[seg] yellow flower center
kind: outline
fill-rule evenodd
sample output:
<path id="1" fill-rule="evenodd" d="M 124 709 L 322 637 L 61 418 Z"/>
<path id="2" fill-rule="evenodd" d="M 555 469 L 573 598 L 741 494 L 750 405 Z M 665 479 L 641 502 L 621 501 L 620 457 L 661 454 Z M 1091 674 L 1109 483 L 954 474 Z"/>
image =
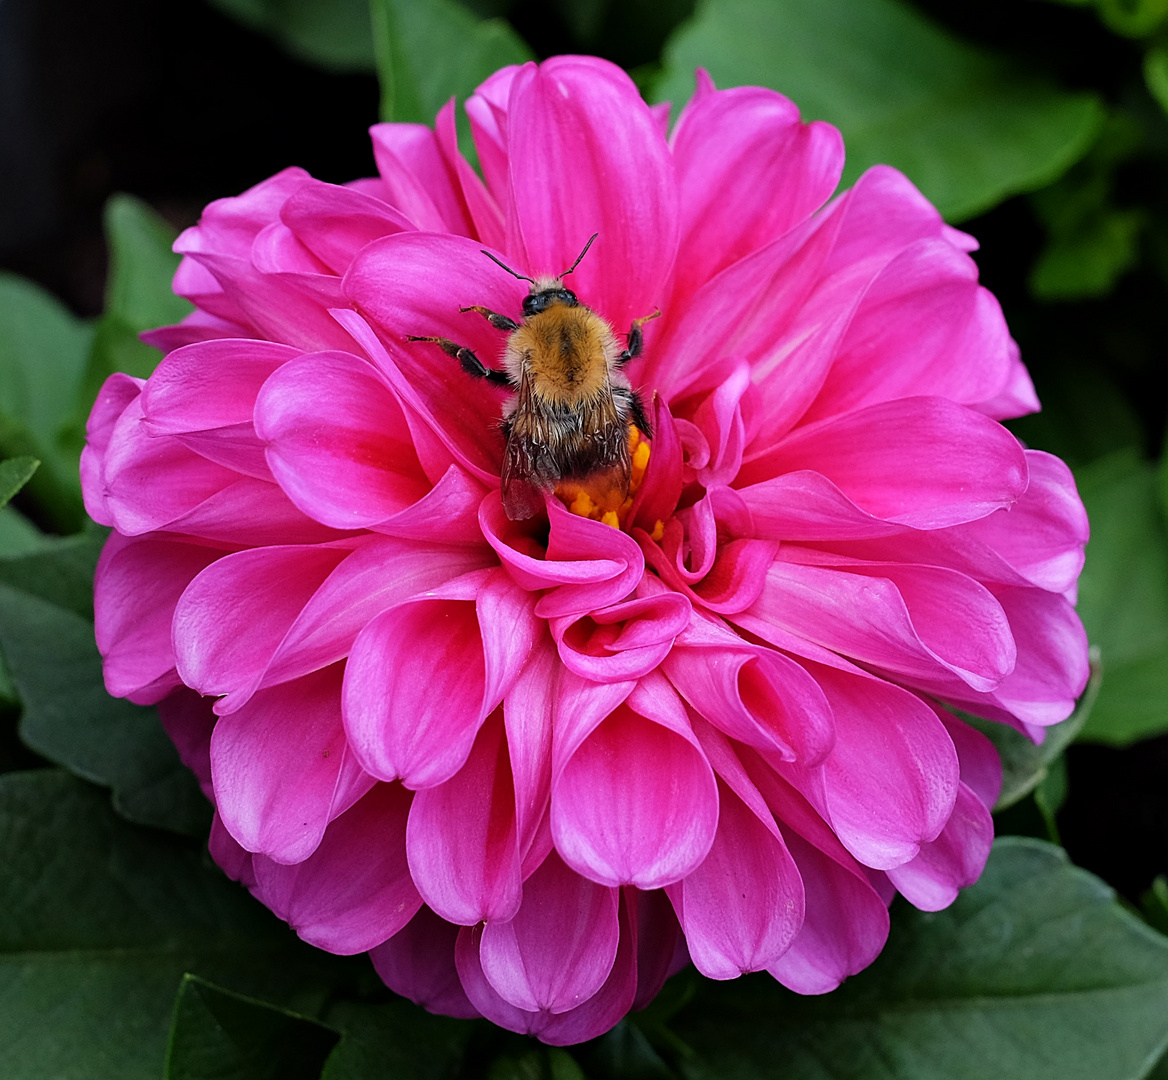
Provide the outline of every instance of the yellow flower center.
<path id="1" fill-rule="evenodd" d="M 635 425 L 630 425 L 629 442 L 631 469 L 628 490 L 624 490 L 612 473 L 600 473 L 584 481 L 566 480 L 557 485 L 554 493 L 571 513 L 602 522 L 616 528 L 624 528 L 636 495 L 642 485 L 651 454 L 651 443 Z M 664 524 L 658 520 L 653 531 L 654 538 L 659 540 Z"/>

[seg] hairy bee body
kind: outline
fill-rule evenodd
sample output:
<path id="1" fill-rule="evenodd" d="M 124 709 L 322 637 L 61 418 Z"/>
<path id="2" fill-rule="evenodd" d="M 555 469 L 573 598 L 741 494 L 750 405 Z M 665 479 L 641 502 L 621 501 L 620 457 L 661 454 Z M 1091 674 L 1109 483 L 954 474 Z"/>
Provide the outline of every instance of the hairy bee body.
<path id="1" fill-rule="evenodd" d="M 505 412 L 503 423 L 506 446 L 502 478 L 504 509 L 513 520 L 532 516 L 543 503 L 538 491 L 554 489 L 563 480 L 606 480 L 611 499 L 618 507 L 627 492 L 631 466 L 628 446 L 634 394 L 627 378 L 616 366 L 622 351 L 608 323 L 585 306 L 556 303 L 527 319 L 509 338 L 505 355 L 506 369 L 517 395 Z"/>
<path id="2" fill-rule="evenodd" d="M 461 309 L 479 313 L 496 328 L 508 332 L 503 371 L 486 366 L 471 350 L 445 338 L 411 337 L 407 340 L 434 342 L 458 360 L 466 373 L 512 389 L 516 397 L 505 407 L 501 425 L 506 444 L 501 475 L 503 508 L 512 521 L 534 517 L 544 506 L 544 493 L 553 491 L 563 482 L 586 482 L 596 503 L 615 512 L 628 496 L 631 471 L 630 428 L 634 423 L 646 437 L 651 434 L 642 401 L 621 369 L 642 350 L 641 325 L 654 315 L 634 321 L 623 350 L 609 324 L 562 285 L 569 270 L 557 277 L 525 278 L 533 286 L 524 300 L 522 321 L 476 306 Z M 516 277 L 521 277 L 488 253 L 483 253 Z M 571 269 L 584 257 L 594 235 Z"/>

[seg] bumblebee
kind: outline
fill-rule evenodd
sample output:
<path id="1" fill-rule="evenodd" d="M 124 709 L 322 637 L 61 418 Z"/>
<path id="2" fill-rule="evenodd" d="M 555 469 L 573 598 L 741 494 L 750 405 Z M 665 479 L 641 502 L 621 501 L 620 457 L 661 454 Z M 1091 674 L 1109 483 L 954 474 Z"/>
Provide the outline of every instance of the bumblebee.
<path id="1" fill-rule="evenodd" d="M 555 491 L 570 498 L 574 492 L 586 490 L 593 503 L 614 514 L 628 498 L 632 468 L 630 444 L 639 438 L 632 425 L 647 438 L 652 436 L 642 399 L 621 369 L 643 350 L 642 325 L 661 312 L 634 320 L 622 350 L 610 325 L 562 284 L 585 256 L 598 234 L 592 235 L 571 268 L 556 277 L 530 278 L 517 273 L 485 250 L 484 254 L 512 276 L 531 283 L 530 293 L 523 299 L 521 321 L 476 305 L 459 308 L 482 316 L 496 329 L 508 333 L 504 357 L 505 371 L 486 366 L 471 350 L 446 338 L 409 336 L 406 340 L 432 342 L 458 361 L 466 373 L 516 392 L 504 411 L 501 427 L 506 443 L 501 477 L 503 508 L 511 521 L 531 518 L 544 508 L 543 493 Z"/>

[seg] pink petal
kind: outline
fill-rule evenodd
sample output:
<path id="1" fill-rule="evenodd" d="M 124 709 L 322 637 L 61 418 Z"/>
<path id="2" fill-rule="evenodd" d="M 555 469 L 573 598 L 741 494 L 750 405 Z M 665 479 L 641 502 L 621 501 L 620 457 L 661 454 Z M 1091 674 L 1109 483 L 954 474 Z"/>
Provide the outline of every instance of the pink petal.
<path id="1" fill-rule="evenodd" d="M 713 844 L 703 863 L 681 881 L 666 888 L 677 912 L 695 967 L 709 978 L 734 979 L 743 972 L 760 970 L 778 959 L 796 936 L 803 921 L 803 890 L 797 869 L 767 812 L 763 821 L 724 785 L 719 784 L 719 827 Z"/>
<path id="2" fill-rule="evenodd" d="M 358 771 L 348 757 L 340 712 L 341 671 L 336 666 L 274 688 L 259 691 L 241 708 L 217 722 L 211 739 L 211 760 L 217 807 L 226 827 L 243 847 L 282 863 L 300 863 L 316 849 L 331 818 L 341 811 L 336 798 L 353 782 L 344 774 Z"/>
<path id="3" fill-rule="evenodd" d="M 584 1003 L 599 990 L 608 978 L 616 958 L 619 939 L 618 890 L 597 885 L 567 868 L 553 851 L 524 885 L 524 903 L 510 921 L 487 922 L 480 943 L 480 960 L 484 974 L 497 993 L 514 1006 L 529 1012 L 563 1013 Z"/>
<path id="4" fill-rule="evenodd" d="M 922 842 L 935 839 L 949 818 L 957 791 L 959 768 L 954 745 L 932 710 L 914 695 L 873 677 L 856 675 L 807 663 L 826 694 L 836 719 L 836 742 L 823 767 L 827 817 L 846 848 L 862 863 L 882 870 L 900 864 L 915 856 Z"/>
<path id="5" fill-rule="evenodd" d="M 965 784 L 960 784 L 953 812 L 941 833 L 935 840 L 922 844 L 919 854 L 907 863 L 887 870 L 888 877 L 910 903 L 924 911 L 937 911 L 947 907 L 955 900 L 960 889 L 972 884 L 980 876 L 992 846 L 994 830 L 989 810 Z"/>
<path id="6" fill-rule="evenodd" d="M 407 218 L 379 199 L 355 189 L 308 179 L 280 208 L 280 218 L 301 243 L 336 274 L 343 275 L 358 251 L 367 244 L 383 236 L 413 228 Z"/>
<path id="7" fill-rule="evenodd" d="M 106 489 L 103 474 L 106 449 L 120 417 L 139 397 L 144 381 L 122 374 L 112 374 L 102 385 L 86 423 L 86 445 L 82 452 L 80 470 L 86 512 L 100 524 L 112 525 L 112 518 L 106 504 Z"/>
<path id="8" fill-rule="evenodd" d="M 125 538 L 114 531 L 104 547 L 96 571 L 94 589 L 95 637 L 102 657 L 106 688 L 113 696 L 127 696 L 155 684 L 168 675 L 173 677 L 172 686 L 178 684 L 171 635 L 171 622 L 180 596 L 195 576 L 224 553 L 219 550 L 161 537 Z M 168 692 L 158 685 L 159 697 Z"/>
<path id="9" fill-rule="evenodd" d="M 423 125 L 400 123 L 375 124 L 370 130 L 378 170 L 387 190 L 387 201 L 419 230 L 474 236 L 473 226 L 456 175 L 443 154 L 435 131 Z"/>
<path id="10" fill-rule="evenodd" d="M 918 240 L 890 261 L 867 289 L 844 336 L 825 385 L 804 418 L 805 423 L 906 396 L 925 395 L 944 397 L 971 406 L 993 395 L 1009 376 L 1011 344 L 999 304 L 987 290 L 978 286 L 976 263 L 942 239 Z"/>
<path id="11" fill-rule="evenodd" d="M 957 528 L 960 536 L 978 539 L 1001 556 L 1031 583 L 1053 592 L 1063 592 L 1075 583 L 1083 566 L 1085 545 L 1089 537 L 1089 523 L 1069 468 L 1058 457 L 1038 451 L 1026 450 L 1030 482 L 1025 493 L 1009 511 L 1000 511 Z"/>
<path id="12" fill-rule="evenodd" d="M 1010 625 L 994 595 L 971 578 L 937 567 L 913 567 L 891 564 L 849 565 L 845 568 L 805 565 L 779 560 L 767 572 L 766 585 L 749 614 L 838 653 L 880 668 L 911 682 L 937 681 L 951 675 L 978 691 L 988 691 L 999 685 L 1015 665 L 1016 651 Z M 782 554 L 793 559 L 803 554 L 788 546 Z"/>
<path id="13" fill-rule="evenodd" d="M 577 733 L 557 730 L 551 806 L 552 833 L 558 852 L 572 868 L 603 885 L 633 884 L 643 889 L 657 888 L 683 877 L 701 863 L 713 841 L 719 809 L 713 773 L 688 727 L 683 708 L 672 689 L 659 676 L 643 679 L 631 696 L 580 740 Z M 627 782 L 634 762 L 653 762 L 634 785 Z"/>
<path id="14" fill-rule="evenodd" d="M 961 782 L 969 787 L 987 809 L 992 810 L 998 798 L 1002 784 L 1002 765 L 997 749 L 986 735 L 960 720 L 947 711 L 935 706 L 935 710 L 955 745 L 959 757 Z"/>
<path id="15" fill-rule="evenodd" d="M 507 921 L 517 913 L 524 890 L 521 879 L 515 800 L 501 718 L 497 715 L 484 724 L 465 764 L 451 779 L 417 793 L 410 813 L 406 842 L 411 872 L 425 903 L 444 919 L 467 926 L 483 921 Z"/>
<path id="16" fill-rule="evenodd" d="M 254 856 L 239 845 L 225 828 L 217 811 L 213 818 L 208 844 L 209 855 L 231 879 L 238 881 L 250 889 L 255 885 L 255 876 L 253 866 Z"/>
<path id="17" fill-rule="evenodd" d="M 554 648 L 545 636 L 536 641 L 525 665 L 504 700 L 504 716 L 509 758 L 515 795 L 515 816 L 519 850 L 524 855 L 531 847 L 541 823 L 545 821 L 550 792 L 551 774 L 551 752 L 556 680 L 559 666 Z"/>
<path id="18" fill-rule="evenodd" d="M 470 605 L 459 599 L 419 599 L 386 611 L 368 624 L 354 644 L 345 672 L 345 722 L 351 743 L 367 771 L 383 780 L 399 777 L 411 788 L 431 787 L 453 776 L 468 758 L 478 728 L 499 703 L 519 673 L 535 639 L 536 630 L 526 598 L 499 574 L 467 582 L 462 594 L 469 599 L 481 590 L 486 604 L 502 604 L 510 623 L 505 637 L 481 607 L 477 619 Z"/>
<path id="19" fill-rule="evenodd" d="M 508 152 L 511 188 L 509 253 L 519 264 L 513 269 L 531 275 L 556 275 L 570 267 L 591 235 L 600 236 L 574 274 L 571 287 L 584 303 L 598 311 L 620 330 L 659 307 L 676 250 L 678 230 L 677 187 L 669 151 L 658 127 L 632 81 L 617 66 L 595 57 L 556 57 L 535 68 L 525 68 L 512 85 L 509 105 Z"/>
<path id="20" fill-rule="evenodd" d="M 435 336 L 448 338 L 472 349 L 485 365 L 500 368 L 506 338 L 477 314 L 459 312 L 460 306 L 479 305 L 518 318 L 525 293 L 523 284 L 499 269 L 483 253 L 481 244 L 456 236 L 425 233 L 402 233 L 371 243 L 359 253 L 343 282 L 344 291 L 377 332 L 399 374 L 385 373 L 418 398 L 424 415 L 441 419 L 440 427 L 467 458 L 490 476 L 498 478 L 503 442 L 497 431 L 506 393 L 464 373 L 457 362 L 432 343 L 404 341 L 407 336 Z"/>
<path id="21" fill-rule="evenodd" d="M 422 499 L 430 487 L 420 468 L 401 408 L 375 368 L 359 358 L 341 354 L 316 354 L 288 363 L 265 383 L 256 405 L 256 430 L 267 445 L 267 459 L 277 480 L 300 510 L 326 524 L 343 529 L 368 528 Z"/>
<path id="22" fill-rule="evenodd" d="M 379 784 L 330 824 L 319 846 L 306 860 L 294 865 L 282 865 L 262 856 L 255 858 L 256 895 L 292 926 L 303 940 L 328 951 L 348 956 L 369 950 L 402 930 L 422 905 L 407 865 L 404 838 L 410 795 L 398 785 Z"/>
<path id="23" fill-rule="evenodd" d="M 391 938 L 372 950 L 370 955 L 376 971 L 390 989 L 433 1013 L 460 1018 L 473 1018 L 480 1015 L 463 990 L 454 961 L 455 943 L 459 928 L 439 918 L 424 905 L 408 924 Z"/>
<path id="24" fill-rule="evenodd" d="M 825 123 L 800 124 L 798 107 L 781 95 L 761 87 L 743 87 L 696 96 L 684 110 L 671 141 L 678 177 L 681 211 L 681 242 L 672 303 L 674 311 L 681 310 L 698 287 L 732 262 L 777 239 L 820 207 L 834 191 L 843 168 L 844 150 L 839 131 Z"/>
<path id="25" fill-rule="evenodd" d="M 213 711 L 210 700 L 185 687 L 180 687 L 158 702 L 159 717 L 164 729 L 174 744 L 184 765 L 194 773 L 205 796 L 213 803 L 214 797 L 211 776 L 210 745 L 211 737 L 217 718 Z"/>
<path id="26" fill-rule="evenodd" d="M 822 994 L 833 990 L 848 976 L 866 968 L 879 954 L 888 936 L 889 920 L 887 908 L 870 884 L 861 876 L 852 872 L 795 833 L 786 832 L 787 843 L 797 864 L 806 894 L 806 916 L 801 929 L 788 950 L 767 969 L 782 984 L 800 994 Z"/>
<path id="27" fill-rule="evenodd" d="M 349 552 L 349 548 L 311 545 L 288 545 L 283 547 L 255 548 L 224 557 L 203 570 L 185 590 L 175 610 L 173 633 L 177 667 L 185 683 L 207 695 L 229 695 L 216 706 L 221 714 L 243 704 L 258 685 L 269 660 L 312 595 Z"/>
<path id="28" fill-rule="evenodd" d="M 611 972 L 602 987 L 581 1005 L 562 1013 L 530 1012 L 516 1008 L 500 995 L 486 978 L 480 958 L 480 941 L 485 930 L 479 927 L 465 928 L 460 932 L 456 947 L 456 961 L 460 978 L 468 996 L 481 1013 L 497 1025 L 517 1032 L 535 1034 L 544 1042 L 554 1045 L 567 1045 L 593 1038 L 607 1031 L 629 1011 L 636 992 L 636 924 L 630 919 L 627 902 L 620 905 L 620 942 Z"/>
<path id="29" fill-rule="evenodd" d="M 784 759 L 815 765 L 826 756 L 834 740 L 834 723 L 830 707 L 816 681 L 792 659 L 777 651 L 728 640 L 738 636 L 724 631 L 702 640 L 696 635 L 687 635 L 686 643 L 693 642 L 692 647 L 676 646 L 663 666 L 664 673 L 692 707 L 717 728 L 735 740 L 778 753 Z"/>
<path id="30" fill-rule="evenodd" d="M 997 423 L 972 410 L 940 398 L 908 398 L 872 406 L 797 430 L 760 458 L 745 464 L 740 479 L 751 484 L 785 472 L 811 468 L 820 472 L 866 512 L 916 528 L 934 529 L 974 520 L 1015 502 L 1027 487 L 1025 453 L 1011 434 Z"/>

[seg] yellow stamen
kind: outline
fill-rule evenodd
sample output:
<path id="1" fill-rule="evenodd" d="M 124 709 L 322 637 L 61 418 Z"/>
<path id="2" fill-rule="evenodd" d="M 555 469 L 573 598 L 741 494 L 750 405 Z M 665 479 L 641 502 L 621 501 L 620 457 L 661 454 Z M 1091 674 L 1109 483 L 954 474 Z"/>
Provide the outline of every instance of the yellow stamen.
<path id="1" fill-rule="evenodd" d="M 571 513 L 599 521 L 617 528 L 625 528 L 637 492 L 643 483 L 651 454 L 651 444 L 634 424 L 629 426 L 629 445 L 631 468 L 627 492 L 614 483 L 612 472 L 598 474 L 585 481 L 564 481 L 556 487 L 555 494 Z"/>
<path id="2" fill-rule="evenodd" d="M 664 533 L 664 523 L 659 518 L 655 524 L 653 529 L 650 535 L 652 540 L 659 542 L 663 537 Z"/>

